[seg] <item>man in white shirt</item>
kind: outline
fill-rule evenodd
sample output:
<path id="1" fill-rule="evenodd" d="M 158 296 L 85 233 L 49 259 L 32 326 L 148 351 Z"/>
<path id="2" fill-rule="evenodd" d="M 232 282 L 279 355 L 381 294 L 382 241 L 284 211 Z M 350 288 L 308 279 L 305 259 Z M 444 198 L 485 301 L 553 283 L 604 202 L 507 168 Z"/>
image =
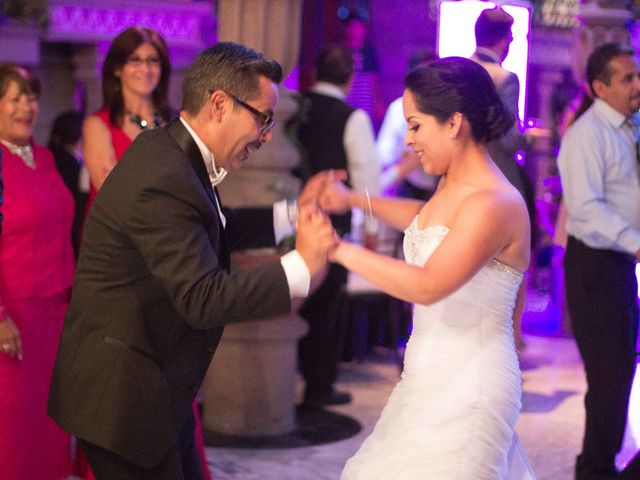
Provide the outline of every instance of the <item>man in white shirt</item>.
<path id="1" fill-rule="evenodd" d="M 347 169 L 350 186 L 358 192 L 368 191 L 370 195 L 377 195 L 379 191 L 379 167 L 376 156 L 374 134 L 370 118 L 364 110 L 351 107 L 345 101 L 353 76 L 353 57 L 348 49 L 337 46 L 329 46 L 320 52 L 316 63 L 317 81 L 304 96 L 302 118 L 298 133 L 298 137 L 303 148 L 303 169 L 308 175 L 332 169 Z M 350 402 L 350 396 L 346 393 L 334 392 L 333 385 L 337 376 L 337 366 L 340 359 L 340 335 L 343 330 L 340 312 L 340 293 L 347 279 L 347 272 L 341 265 L 331 264 L 326 278 L 320 287 L 307 299 L 300 312 L 310 326 L 309 334 L 300 342 L 301 369 L 306 382 L 304 404 L 313 407 Z M 351 231 L 351 214 L 332 216 L 332 224 L 340 236 Z"/>
<path id="2" fill-rule="evenodd" d="M 585 368 L 588 388 L 585 398 L 586 422 L 582 451 L 576 461 L 576 480 L 599 479 L 640 479 L 640 456 L 636 456 L 620 474 L 613 463 L 622 445 L 633 378 L 636 367 L 636 347 L 638 328 L 637 281 L 635 275 L 636 262 L 640 255 L 640 187 L 638 173 L 638 109 L 640 105 L 640 70 L 632 49 L 615 44 L 605 44 L 594 51 L 588 59 L 587 79 L 595 99 L 594 103 L 568 130 L 562 140 L 558 162 L 568 215 L 567 230 L 569 235 L 565 259 L 565 279 L 568 305 L 574 334 Z"/>

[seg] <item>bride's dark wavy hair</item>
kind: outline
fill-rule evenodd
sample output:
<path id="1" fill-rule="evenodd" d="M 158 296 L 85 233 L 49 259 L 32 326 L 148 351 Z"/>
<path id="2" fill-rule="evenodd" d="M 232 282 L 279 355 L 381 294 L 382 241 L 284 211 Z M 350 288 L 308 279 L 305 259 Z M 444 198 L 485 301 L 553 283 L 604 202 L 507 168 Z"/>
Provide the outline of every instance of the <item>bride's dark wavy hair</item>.
<path id="1" fill-rule="evenodd" d="M 514 117 L 504 105 L 498 94 L 491 78 L 486 70 L 474 61 L 459 57 L 450 57 L 433 62 L 428 66 L 418 68 L 409 73 L 405 79 L 404 86 L 414 94 L 417 108 L 422 113 L 434 116 L 439 123 L 444 123 L 455 113 L 460 113 L 469 121 L 473 139 L 479 143 L 486 143 L 500 137 L 510 129 L 514 121 Z"/>

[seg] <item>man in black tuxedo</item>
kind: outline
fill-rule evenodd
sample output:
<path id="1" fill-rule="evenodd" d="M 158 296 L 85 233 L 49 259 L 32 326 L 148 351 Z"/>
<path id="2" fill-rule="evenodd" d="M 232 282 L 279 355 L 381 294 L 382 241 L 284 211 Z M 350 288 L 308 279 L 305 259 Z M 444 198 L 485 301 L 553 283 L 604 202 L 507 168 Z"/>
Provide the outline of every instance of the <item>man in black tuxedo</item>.
<path id="1" fill-rule="evenodd" d="M 140 135 L 107 178 L 92 207 L 85 226 L 75 283 L 51 385 L 48 412 L 63 428 L 76 436 L 98 480 L 139 479 L 203 479 L 194 442 L 192 404 L 217 346 L 225 324 L 290 312 L 292 296 L 307 296 L 311 277 L 323 269 L 335 236 L 328 217 L 312 209 L 302 210 L 298 223 L 296 248 L 277 263 L 250 270 L 230 272 L 229 253 L 231 249 L 275 245 L 277 232 L 288 229 L 287 208 L 282 204 L 271 209 L 223 210 L 215 188 L 229 169 L 240 167 L 252 151 L 270 140 L 282 67 L 253 50 L 234 43 L 220 43 L 202 52 L 187 72 L 183 86 L 183 107 L 178 120 Z M 310 198 L 323 181 L 317 177 L 302 195 Z"/>
<path id="2" fill-rule="evenodd" d="M 518 125 L 518 118 L 519 80 L 516 74 L 501 67 L 509 52 L 510 45 L 513 40 L 512 27 L 514 21 L 513 17 L 499 7 L 483 10 L 480 14 L 475 25 L 476 50 L 470 58 L 483 66 L 489 73 L 503 102 L 516 119 L 511 129 L 501 137 L 487 144 L 487 149 L 493 160 L 508 180 L 514 185 L 527 201 L 530 187 L 524 171 L 516 161 L 515 155 L 518 150 L 528 150 L 531 146 L 531 140 L 520 132 Z"/>
<path id="3" fill-rule="evenodd" d="M 502 63 L 506 58 L 513 40 L 512 29 L 514 19 L 510 14 L 498 7 L 481 11 L 475 25 L 476 50 L 470 58 L 484 67 L 491 77 L 498 93 L 506 108 L 514 115 L 515 121 L 510 130 L 499 138 L 487 143 L 487 150 L 492 159 L 512 185 L 520 192 L 527 206 L 531 222 L 532 245 L 535 245 L 536 221 L 535 194 L 533 186 L 524 169 L 516 161 L 516 153 L 521 150 L 530 150 L 533 145 L 533 138 L 522 133 L 519 127 L 519 111 L 518 104 L 520 83 L 517 75 L 503 68 Z M 525 290 L 525 281 L 519 286 L 522 291 L 519 295 L 514 314 L 514 335 L 517 348 L 521 351 L 525 346 L 521 334 L 521 313 L 524 307 Z"/>

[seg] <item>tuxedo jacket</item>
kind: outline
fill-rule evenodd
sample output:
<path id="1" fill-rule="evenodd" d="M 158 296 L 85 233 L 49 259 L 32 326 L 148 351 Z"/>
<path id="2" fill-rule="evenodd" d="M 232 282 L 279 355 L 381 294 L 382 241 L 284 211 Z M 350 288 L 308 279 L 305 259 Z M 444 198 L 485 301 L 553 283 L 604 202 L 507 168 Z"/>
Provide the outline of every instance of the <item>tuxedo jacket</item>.
<path id="1" fill-rule="evenodd" d="M 518 127 L 519 117 L 518 101 L 519 97 L 519 79 L 514 73 L 506 70 L 488 56 L 477 52 L 470 58 L 485 68 L 491 77 L 498 93 L 504 105 L 514 116 L 514 125 L 503 136 L 488 143 L 487 149 L 492 159 L 506 177 L 526 199 L 528 194 L 526 182 L 519 166 L 515 160 L 515 153 L 520 150 L 526 150 L 530 148 L 526 138 L 520 131 Z"/>
<path id="2" fill-rule="evenodd" d="M 179 119 L 165 127 L 142 133 L 132 144 L 106 180 L 91 208 L 85 227 L 74 288 L 61 339 L 51 385 L 48 412 L 65 430 L 147 469 L 157 465 L 177 439 L 219 341 L 224 324 L 290 312 L 290 298 L 286 277 L 280 262 L 247 271 L 230 272 L 229 250 L 274 245 L 272 209 L 225 210 L 226 229 L 223 225 L 200 150 Z"/>

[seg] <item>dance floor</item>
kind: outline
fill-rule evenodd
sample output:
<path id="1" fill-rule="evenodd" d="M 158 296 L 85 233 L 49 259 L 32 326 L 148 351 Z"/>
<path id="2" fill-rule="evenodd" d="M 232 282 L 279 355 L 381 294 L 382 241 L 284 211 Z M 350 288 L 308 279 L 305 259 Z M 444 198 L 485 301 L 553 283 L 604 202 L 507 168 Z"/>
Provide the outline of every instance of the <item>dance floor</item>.
<path id="1" fill-rule="evenodd" d="M 526 347 L 521 356 L 521 368 L 523 372 L 523 410 L 516 430 L 529 456 L 539 480 L 572 480 L 574 460 L 579 451 L 583 430 L 583 397 L 585 390 L 584 372 L 573 339 L 560 335 L 537 335 L 529 334 L 525 336 Z M 360 433 L 346 440 L 311 447 L 284 449 L 239 449 L 207 447 L 207 458 L 215 480 L 337 480 L 344 463 L 355 451 L 372 428 L 393 387 L 398 379 L 398 369 L 389 350 L 380 349 L 373 352 L 362 362 L 342 363 L 337 389 L 352 392 L 353 403 L 331 409 L 355 419 L 364 426 Z M 637 449 L 640 441 L 640 373 L 636 378 L 631 405 L 629 424 L 623 450 L 617 462 L 622 466 Z M 535 314 L 530 312 L 532 331 L 538 331 Z M 529 331 L 525 316 L 525 332 Z"/>

